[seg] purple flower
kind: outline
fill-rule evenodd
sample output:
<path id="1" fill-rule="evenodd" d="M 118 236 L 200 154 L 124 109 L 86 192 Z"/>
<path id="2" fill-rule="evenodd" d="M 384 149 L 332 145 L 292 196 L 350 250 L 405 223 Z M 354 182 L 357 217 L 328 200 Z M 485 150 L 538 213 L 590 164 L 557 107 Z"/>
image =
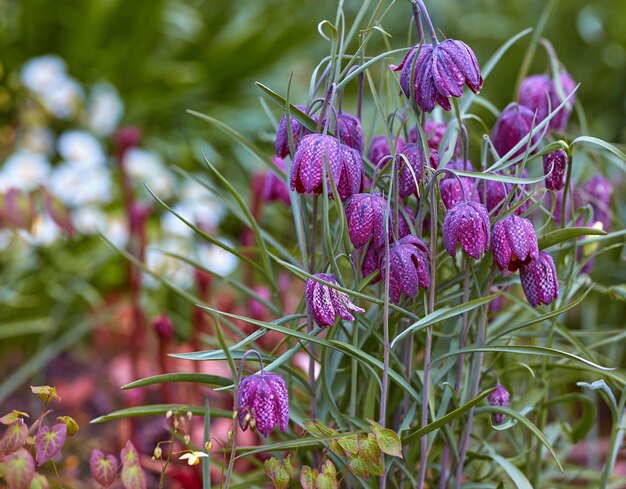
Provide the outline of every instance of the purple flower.
<path id="1" fill-rule="evenodd" d="M 381 249 L 375 247 L 371 242 L 365 249 L 364 247 L 365 253 L 362 260 L 361 269 L 361 273 L 362 277 L 366 277 L 375 271 L 379 269 L 380 265 L 381 253 Z M 379 275 L 369 283 L 373 284 L 381 280 L 381 276 Z"/>
<path id="2" fill-rule="evenodd" d="M 411 234 L 411 230 L 410 223 L 415 224 L 415 214 L 410 207 L 404 207 L 404 214 L 401 209 L 398 213 L 398 239 L 402 238 L 410 234 Z M 395 230 L 395 223 L 393 227 Z M 406 212 L 406 217 L 404 216 Z M 394 222 L 396 221 L 392 220 Z"/>
<path id="3" fill-rule="evenodd" d="M 527 77 L 521 84 L 518 99 L 520 104 L 529 108 L 532 112 L 537 114 L 536 121 L 536 125 L 542 121 L 553 111 L 560 105 L 564 98 L 559 96 L 557 88 L 551 77 L 539 74 Z M 574 101 L 574 95 L 568 102 L 550 121 L 549 128 L 558 132 L 562 132 L 566 127 L 571 111 L 571 105 Z M 560 81 L 565 97 L 569 96 L 574 90 L 576 84 L 569 74 L 564 71 L 560 73 Z"/>
<path id="4" fill-rule="evenodd" d="M 283 179 L 277 175 L 273 170 L 266 173 L 263 183 L 262 194 L 263 200 L 268 203 L 273 202 L 282 202 L 290 206 L 290 197 L 289 188 Z M 285 164 L 283 159 L 275 155 L 272 160 L 276 166 L 284 171 L 285 169 Z"/>
<path id="5" fill-rule="evenodd" d="M 275 152 L 277 156 L 284 158 L 290 154 L 289 141 L 286 118 L 288 114 L 284 113 L 280 121 L 275 138 Z M 303 126 L 291 114 L 290 119 L 292 136 L 295 149 L 297 150 L 298 145 L 303 136 L 312 133 Z M 302 105 L 296 105 L 297 108 L 306 113 L 306 107 Z M 317 120 L 317 116 L 313 116 L 313 120 Z"/>
<path id="6" fill-rule="evenodd" d="M 284 378 L 276 373 L 263 371 L 259 373 L 245 377 L 241 380 L 238 388 L 237 411 L 241 429 L 245 431 L 249 427 L 257 430 L 262 436 L 267 437 L 277 424 L 282 432 L 286 431 L 289 419 L 289 400 Z"/>
<path id="7" fill-rule="evenodd" d="M 315 322 L 321 327 L 325 327 L 334 325 L 337 316 L 348 321 L 353 321 L 354 318 L 351 312 L 364 312 L 364 309 L 358 307 L 351 302 L 347 294 L 323 284 L 311 278 L 308 278 L 305 285 L 305 297 L 308 310 L 311 314 Z M 314 274 L 317 278 L 339 286 L 334 274 Z"/>
<path id="8" fill-rule="evenodd" d="M 404 294 L 411 298 L 415 298 L 420 286 L 427 289 L 430 285 L 429 252 L 426 246 L 420 239 L 413 235 L 407 235 L 390 246 L 389 251 L 389 292 L 391 300 L 396 304 L 400 302 L 401 295 Z M 380 268 L 381 278 L 386 276 L 386 258 L 381 252 Z"/>
<path id="9" fill-rule="evenodd" d="M 534 112 L 526 107 L 513 102 L 507 106 L 499 116 L 492 133 L 492 142 L 499 156 L 503 156 L 527 136 L 538 123 L 536 119 L 533 127 Z M 526 150 L 526 145 L 523 145 L 512 157 L 516 157 L 523 154 Z M 536 134 L 532 137 L 531 148 L 540 140 L 540 134 Z M 534 151 L 531 149 L 530 154 Z"/>
<path id="10" fill-rule="evenodd" d="M 380 248 L 385 245 L 385 215 L 387 211 L 388 203 L 383 197 L 375 194 L 371 194 L 360 193 L 352 196 L 345 208 L 345 212 L 350 239 L 355 248 L 361 248 L 371 239 L 375 247 Z"/>
<path id="11" fill-rule="evenodd" d="M 378 165 L 381 159 L 392 154 L 387 137 L 384 135 L 373 136 L 368 153 L 368 159 L 376 166 Z M 393 143 L 395 143 L 395 153 L 401 153 L 405 143 L 402 137 L 394 138 Z"/>
<path id="12" fill-rule="evenodd" d="M 482 87 L 483 81 L 475 55 L 469 47 L 461 41 L 448 39 L 434 46 L 428 44 L 418 45 L 410 51 L 396 70 L 401 70 L 400 79 L 400 84 L 405 94 L 409 98 L 413 97 L 420 108 L 426 112 L 432 112 L 437 103 L 446 111 L 451 110 L 450 97 L 461 97 L 463 93 L 463 88 L 466 84 L 474 93 L 478 93 Z"/>
<path id="13" fill-rule="evenodd" d="M 161 315 L 154 319 L 152 324 L 155 332 L 161 341 L 167 342 L 171 340 L 173 336 L 174 332 L 173 325 L 171 320 L 169 316 L 165 315 Z"/>
<path id="14" fill-rule="evenodd" d="M 310 134 L 303 137 L 296 150 L 291 170 L 290 181 L 291 189 L 301 193 L 310 193 L 321 194 L 323 190 L 323 174 L 326 173 L 326 181 L 328 192 L 332 192 L 330 177 L 331 173 L 336 184 L 340 179 L 344 155 L 340 144 L 334 137 L 320 134 Z"/>
<path id="15" fill-rule="evenodd" d="M 498 383 L 495 387 L 495 390 L 490 393 L 488 397 L 488 402 L 490 406 L 495 406 L 508 407 L 510 402 L 510 395 L 504 386 Z M 501 413 L 493 413 L 492 418 L 494 424 L 501 424 L 504 420 L 505 415 Z"/>
<path id="16" fill-rule="evenodd" d="M 596 175 L 584 184 L 583 189 L 586 199 L 592 207 L 594 212 L 594 220 L 602 222 L 604 230 L 608 230 L 612 224 L 611 211 L 611 198 L 614 191 L 613 186 L 610 181 L 601 175 Z"/>
<path id="17" fill-rule="evenodd" d="M 545 252 L 541 251 L 536 259 L 531 260 L 529 264 L 520 268 L 520 277 L 522 286 L 527 299 L 532 306 L 536 307 L 540 304 L 549 304 L 558 297 L 559 288 L 557 275 L 554 263 L 551 255 Z"/>
<path id="18" fill-rule="evenodd" d="M 340 113 L 337 118 L 337 130 L 336 130 L 340 142 L 358 151 L 361 156 L 364 148 L 364 139 L 360 121 L 356 116 L 344 113 Z"/>
<path id="19" fill-rule="evenodd" d="M 427 120 L 424 125 L 424 133 L 426 137 L 428 146 L 433 149 L 438 150 L 444 135 L 447 127 L 446 123 L 442 123 L 431 120 Z M 415 127 L 409 132 L 409 141 L 415 143 L 419 140 L 417 130 Z"/>
<path id="20" fill-rule="evenodd" d="M 491 180 L 482 180 L 479 184 L 478 192 L 480 199 L 486 206 L 490 214 L 498 215 L 501 210 L 508 195 L 512 189 L 512 184 L 508 183 Z M 526 210 L 526 204 L 524 203 L 515 210 L 515 214 L 520 215 Z"/>
<path id="21" fill-rule="evenodd" d="M 355 149 L 341 143 L 341 151 L 342 155 L 339 181 L 335 182 L 341 200 L 344 201 L 349 197 L 361 191 L 363 186 L 363 163 L 361 153 Z"/>
<path id="22" fill-rule="evenodd" d="M 477 197 L 476 192 L 474 192 L 472 179 L 465 177 L 459 177 L 460 183 L 455 177 L 441 179 L 439 187 L 441 197 L 446 209 L 450 209 L 463 200 L 463 193 L 461 189 L 461 185 L 462 184 L 466 197 L 472 200 L 478 200 Z"/>
<path id="23" fill-rule="evenodd" d="M 543 156 L 543 162 L 544 174 L 548 175 L 545 180 L 545 185 L 548 190 L 558 191 L 563 189 L 565 185 L 566 169 L 568 161 L 567 153 L 563 149 L 559 149 Z"/>
<path id="24" fill-rule="evenodd" d="M 416 144 L 412 143 L 408 143 L 404 147 L 397 160 L 398 181 L 400 198 L 404 198 L 414 194 L 417 195 L 418 191 L 418 185 L 422 178 L 424 165 L 423 162 L 425 156 Z M 435 168 L 438 166 L 439 156 L 436 150 L 430 148 L 430 166 Z"/>
<path id="25" fill-rule="evenodd" d="M 527 219 L 514 215 L 510 215 L 496 222 L 493 227 L 492 240 L 492 246 L 495 263 L 501 271 L 507 270 L 511 272 L 515 271 L 521 266 L 528 265 L 530 261 L 537 258 L 539 253 L 537 240 L 535 232 L 531 222 Z"/>
<path id="26" fill-rule="evenodd" d="M 444 218 L 443 231 L 444 246 L 451 256 L 456 256 L 457 243 L 459 243 L 462 250 L 471 257 L 477 260 L 489 249 L 490 243 L 490 228 L 489 217 L 487 209 L 483 204 L 471 201 L 466 201 L 458 203 L 448 210 Z"/>

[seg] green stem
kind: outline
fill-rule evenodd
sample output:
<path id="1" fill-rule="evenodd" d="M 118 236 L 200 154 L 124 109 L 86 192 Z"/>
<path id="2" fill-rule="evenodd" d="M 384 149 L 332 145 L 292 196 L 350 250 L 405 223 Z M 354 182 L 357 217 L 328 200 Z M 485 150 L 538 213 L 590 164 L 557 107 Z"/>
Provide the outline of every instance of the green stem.
<path id="1" fill-rule="evenodd" d="M 56 478 L 60 489 L 63 489 L 63 486 L 61 482 L 57 467 L 55 462 L 52 458 L 51 460 Z"/>

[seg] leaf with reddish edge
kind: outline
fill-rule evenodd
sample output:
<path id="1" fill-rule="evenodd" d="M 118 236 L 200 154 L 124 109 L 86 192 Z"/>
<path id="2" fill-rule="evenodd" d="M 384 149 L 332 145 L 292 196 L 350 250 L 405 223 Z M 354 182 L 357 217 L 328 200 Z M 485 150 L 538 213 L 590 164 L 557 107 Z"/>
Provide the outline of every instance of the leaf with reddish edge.
<path id="1" fill-rule="evenodd" d="M 0 454 L 9 454 L 23 447 L 28 435 L 28 428 L 22 419 L 18 419 L 17 421 L 8 426 L 0 441 Z"/>
<path id="2" fill-rule="evenodd" d="M 139 455 L 133 443 L 129 439 L 124 447 L 121 451 L 121 461 L 123 466 L 139 465 Z"/>
<path id="3" fill-rule="evenodd" d="M 130 465 L 123 465 L 122 472 L 121 476 L 123 485 L 125 489 L 147 489 L 147 484 L 145 472 L 143 470 L 140 465 L 136 464 Z"/>
<path id="4" fill-rule="evenodd" d="M 22 417 L 24 417 L 28 418 L 29 416 L 27 413 L 15 410 L 14 410 L 9 413 L 1 417 L 0 418 L 0 423 L 1 423 L 5 425 L 9 425 L 13 423 Z"/>
<path id="5" fill-rule="evenodd" d="M 105 456 L 105 454 L 100 450 L 94 449 L 91 455 L 89 463 L 91 475 L 100 485 L 106 488 L 112 485 L 116 478 L 119 464 L 115 456 L 110 454 Z"/>
<path id="6" fill-rule="evenodd" d="M 65 442 L 67 434 L 67 426 L 63 423 L 59 423 L 50 428 L 46 426 L 41 427 L 35 439 L 35 450 L 37 458 L 37 464 L 40 465 L 51 459 L 59 453 Z"/>
<path id="7" fill-rule="evenodd" d="M 31 454 L 26 450 L 22 448 L 4 458 L 4 478 L 8 485 L 8 489 L 28 489 L 29 485 L 33 478 L 35 473 L 35 462 Z"/>

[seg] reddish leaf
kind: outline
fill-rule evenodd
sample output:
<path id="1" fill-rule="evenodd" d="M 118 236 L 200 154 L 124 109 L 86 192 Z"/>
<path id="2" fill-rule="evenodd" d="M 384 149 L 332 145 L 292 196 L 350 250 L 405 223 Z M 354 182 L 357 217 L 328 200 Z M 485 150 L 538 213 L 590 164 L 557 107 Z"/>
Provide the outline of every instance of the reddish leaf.
<path id="1" fill-rule="evenodd" d="M 121 460 L 123 466 L 130 466 L 139 464 L 139 455 L 133 443 L 129 439 L 124 447 L 121 451 Z"/>
<path id="2" fill-rule="evenodd" d="M 17 421 L 8 426 L 0 441 L 0 453 L 5 454 L 9 454 L 21 448 L 26 441 L 28 434 L 28 428 L 21 418 L 17 420 Z"/>
<path id="3" fill-rule="evenodd" d="M 116 478 L 118 467 L 118 462 L 115 456 L 110 454 L 105 456 L 103 452 L 97 449 L 94 449 L 91 455 L 89 464 L 91 473 L 95 480 L 102 486 L 106 488 L 112 485 Z"/>
<path id="4" fill-rule="evenodd" d="M 67 426 L 63 423 L 59 423 L 50 428 L 46 426 L 41 427 L 35 439 L 35 449 L 38 465 L 40 465 L 51 459 L 59 453 L 65 443 L 67 432 Z"/>
<path id="5" fill-rule="evenodd" d="M 147 485 L 146 476 L 143 470 L 140 465 L 136 464 L 130 465 L 124 465 L 122 469 L 122 482 L 125 489 L 147 489 Z"/>
<path id="6" fill-rule="evenodd" d="M 28 489 L 30 483 L 35 473 L 35 463 L 31 454 L 26 450 L 22 448 L 4 458 L 4 478 L 8 485 L 8 489 Z"/>

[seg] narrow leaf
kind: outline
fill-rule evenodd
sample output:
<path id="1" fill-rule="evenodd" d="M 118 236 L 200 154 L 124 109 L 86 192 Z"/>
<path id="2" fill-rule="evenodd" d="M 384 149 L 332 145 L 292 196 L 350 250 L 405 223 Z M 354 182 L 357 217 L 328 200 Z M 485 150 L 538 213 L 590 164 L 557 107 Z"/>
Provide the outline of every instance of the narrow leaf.
<path id="1" fill-rule="evenodd" d="M 153 376 L 134 381 L 120 388 L 125 390 L 162 383 L 187 382 L 221 387 L 233 384 L 231 380 L 220 376 L 195 373 L 173 373 Z"/>
<path id="2" fill-rule="evenodd" d="M 503 470 L 507 473 L 514 483 L 518 489 L 533 489 L 533 486 L 519 469 L 506 459 L 494 453 L 491 453 L 487 455 L 492 458 L 495 462 L 499 464 Z"/>
<path id="3" fill-rule="evenodd" d="M 203 415 L 204 410 L 202 406 L 192 406 L 176 404 L 163 404 L 159 405 L 152 405 L 140 406 L 119 410 L 92 420 L 90 424 L 96 424 L 124 418 L 128 417 L 147 416 L 164 415 L 167 411 L 177 409 L 183 409 L 186 411 L 190 411 L 195 415 Z M 229 418 L 232 416 L 232 411 L 228 411 L 223 409 L 211 408 L 211 414 L 216 417 Z"/>
<path id="4" fill-rule="evenodd" d="M 538 244 L 540 249 L 545 249 L 560 243 L 566 241 L 583 236 L 595 235 L 602 236 L 608 234 L 603 230 L 590 227 L 574 227 L 572 228 L 566 228 L 557 230 L 550 232 L 538 239 Z"/>

